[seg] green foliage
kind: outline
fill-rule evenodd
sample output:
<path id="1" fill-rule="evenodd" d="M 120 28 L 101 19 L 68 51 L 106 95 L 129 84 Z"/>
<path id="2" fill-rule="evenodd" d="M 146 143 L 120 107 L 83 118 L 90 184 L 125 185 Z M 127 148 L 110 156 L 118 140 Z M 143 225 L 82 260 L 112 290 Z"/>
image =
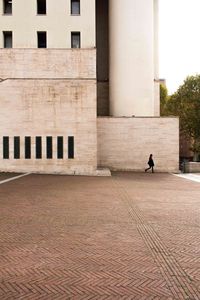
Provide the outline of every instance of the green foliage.
<path id="1" fill-rule="evenodd" d="M 191 76 L 187 77 L 183 84 L 179 88 L 176 93 L 172 95 L 167 103 L 166 108 L 166 115 L 172 115 L 179 116 L 180 120 L 180 129 L 185 135 L 193 140 L 193 151 L 200 153 L 200 74 L 195 76 Z"/>
<path id="2" fill-rule="evenodd" d="M 162 116 L 166 115 L 166 107 L 168 99 L 168 92 L 166 87 L 162 84 L 160 84 L 160 110 L 161 116 Z"/>

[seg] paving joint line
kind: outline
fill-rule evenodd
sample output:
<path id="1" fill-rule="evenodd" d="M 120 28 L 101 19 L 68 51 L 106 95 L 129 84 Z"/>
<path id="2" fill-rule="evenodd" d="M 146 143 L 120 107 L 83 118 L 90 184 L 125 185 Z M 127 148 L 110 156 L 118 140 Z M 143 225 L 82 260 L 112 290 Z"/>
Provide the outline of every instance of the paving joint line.
<path id="1" fill-rule="evenodd" d="M 117 182 L 117 179 L 113 179 L 113 183 L 118 189 L 120 198 L 125 201 L 130 215 L 132 220 L 136 223 L 138 231 L 146 244 L 148 248 L 149 248 L 156 263 L 159 268 L 165 276 L 163 276 L 166 282 L 169 289 L 176 298 L 177 299 L 182 299 L 195 300 L 199 300 L 199 290 L 191 285 L 192 280 L 186 272 L 182 268 L 171 252 L 170 253 L 166 246 L 163 242 L 150 224 L 146 224 L 145 219 L 142 213 L 127 192 L 124 187 Z M 176 289 L 173 288 L 175 285 Z"/>
<path id="2" fill-rule="evenodd" d="M 5 183 L 19 179 L 26 176 L 30 175 L 32 173 L 27 173 L 20 175 L 6 179 L 7 180 L 0 181 L 0 185 L 4 184 Z"/>

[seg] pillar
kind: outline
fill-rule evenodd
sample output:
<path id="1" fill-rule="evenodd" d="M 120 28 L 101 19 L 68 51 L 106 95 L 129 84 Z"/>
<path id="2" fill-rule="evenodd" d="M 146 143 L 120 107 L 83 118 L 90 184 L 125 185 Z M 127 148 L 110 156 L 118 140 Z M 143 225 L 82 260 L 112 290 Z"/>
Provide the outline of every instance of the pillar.
<path id="1" fill-rule="evenodd" d="M 159 0 L 154 0 L 154 80 L 154 115 L 156 116 L 160 116 L 160 87 L 159 68 Z"/>
<path id="2" fill-rule="evenodd" d="M 122 116 L 130 117 L 131 116 L 154 116 L 156 111 L 155 106 L 155 97 L 154 93 L 155 89 L 155 48 L 155 38 L 154 33 L 155 17 L 154 19 L 155 9 L 154 0 L 109 0 L 109 69 L 110 91 L 110 115 L 115 117 Z"/>

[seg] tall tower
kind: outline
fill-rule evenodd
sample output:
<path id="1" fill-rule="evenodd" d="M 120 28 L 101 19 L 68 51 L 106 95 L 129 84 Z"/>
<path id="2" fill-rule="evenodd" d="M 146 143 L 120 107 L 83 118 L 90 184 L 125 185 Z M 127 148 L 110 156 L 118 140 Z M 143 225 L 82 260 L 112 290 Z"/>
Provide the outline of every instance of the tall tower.
<path id="1" fill-rule="evenodd" d="M 111 116 L 159 116 L 159 90 L 157 86 L 158 66 L 158 51 L 157 47 L 158 19 L 158 0 L 109 0 L 109 46 L 110 52 L 109 56 L 110 66 L 109 65 L 110 72 L 109 76 L 110 80 L 110 112 Z"/>

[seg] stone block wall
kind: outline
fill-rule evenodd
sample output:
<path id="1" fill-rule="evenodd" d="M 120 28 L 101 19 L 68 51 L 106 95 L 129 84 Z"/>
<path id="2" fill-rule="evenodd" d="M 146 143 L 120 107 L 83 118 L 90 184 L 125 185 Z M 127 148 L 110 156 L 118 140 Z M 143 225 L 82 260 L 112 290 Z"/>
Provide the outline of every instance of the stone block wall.
<path id="1" fill-rule="evenodd" d="M 1 64 L 0 77 L 4 79 L 0 84 L 0 102 L 1 108 L 0 131 L 0 171 L 31 172 L 73 174 L 91 174 L 96 170 L 97 164 L 97 142 L 96 119 L 96 64 L 95 57 L 96 53 L 94 49 L 77 51 L 71 50 L 20 50 L 13 49 L 9 50 L 0 50 L 1 56 L 0 60 Z M 57 137 L 61 135 L 64 139 L 64 159 L 57 159 Z M 53 159 L 47 159 L 46 148 L 46 137 L 49 136 L 53 138 Z M 36 135 L 42 137 L 42 159 L 36 159 L 36 150 L 35 139 Z M 31 159 L 25 159 L 25 149 L 24 140 L 25 136 L 31 137 Z M 13 141 L 15 136 L 20 137 L 20 159 L 14 159 L 14 148 Z M 3 137 L 9 136 L 9 152 L 10 156 L 9 159 L 3 159 Z M 68 159 L 68 136 L 74 136 L 74 159 Z"/>
<path id="2" fill-rule="evenodd" d="M 147 166 L 148 157 L 151 152 L 154 156 L 155 164 L 155 170 L 159 172 L 177 172 L 179 167 L 179 120 L 176 118 L 113 118 L 99 117 L 97 127 L 98 135 L 98 167 L 107 167 L 113 170 L 125 170 L 142 171 L 142 173 Z"/>
<path id="3" fill-rule="evenodd" d="M 96 79 L 96 49 L 0 49 L 0 79 L 15 78 L 19 78 L 26 79 L 30 78 L 39 79 L 63 79 L 61 78 L 70 79 Z"/>

